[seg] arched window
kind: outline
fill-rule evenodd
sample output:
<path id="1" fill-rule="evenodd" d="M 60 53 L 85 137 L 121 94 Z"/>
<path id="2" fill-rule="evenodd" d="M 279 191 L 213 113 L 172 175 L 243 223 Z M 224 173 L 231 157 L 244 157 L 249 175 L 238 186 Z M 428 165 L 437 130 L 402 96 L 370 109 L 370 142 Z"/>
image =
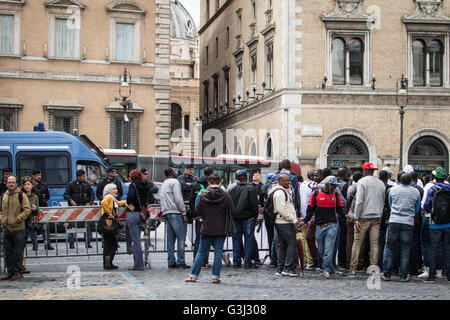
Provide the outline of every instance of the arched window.
<path id="1" fill-rule="evenodd" d="M 254 139 L 251 139 L 249 149 L 249 155 L 252 156 L 257 156 L 257 152 L 256 143 Z"/>
<path id="2" fill-rule="evenodd" d="M 363 163 L 369 161 L 369 152 L 367 147 L 365 143 L 359 138 L 355 136 L 351 135 L 343 135 L 334 140 L 330 145 L 327 152 L 328 156 L 328 167 L 332 169 L 335 173 L 340 166 L 345 165 L 353 171 L 357 170 L 362 171 L 362 167 Z"/>
<path id="3" fill-rule="evenodd" d="M 443 167 L 448 169 L 449 163 L 449 153 L 447 148 L 445 144 L 439 139 L 432 136 L 423 136 L 415 141 L 411 146 L 408 152 L 408 163 L 414 166 L 417 173 L 421 177 L 425 174 L 429 173 L 437 167 Z"/>
<path id="4" fill-rule="evenodd" d="M 351 40 L 349 49 L 350 61 L 350 85 L 363 85 L 363 42 L 359 38 L 355 38 Z"/>
<path id="5" fill-rule="evenodd" d="M 430 86 L 442 86 L 442 70 L 443 72 L 442 65 L 442 46 L 441 42 L 437 40 L 431 41 L 429 46 L 430 58 Z"/>
<path id="6" fill-rule="evenodd" d="M 425 50 L 424 52 L 425 47 L 424 43 L 420 40 L 415 40 L 413 43 L 413 51 L 414 81 L 414 86 L 424 86 L 425 84 Z"/>
<path id="7" fill-rule="evenodd" d="M 273 146 L 272 139 L 269 134 L 267 139 L 266 146 L 266 158 L 269 160 L 273 158 Z"/>
<path id="8" fill-rule="evenodd" d="M 333 79 L 332 77 L 333 84 L 341 85 L 345 84 L 345 41 L 341 38 L 337 38 L 333 40 L 332 47 L 332 69 Z"/>
<path id="9" fill-rule="evenodd" d="M 237 143 L 236 151 L 236 155 L 242 155 L 243 151 L 242 153 L 242 149 L 240 141 Z"/>
<path id="10" fill-rule="evenodd" d="M 182 111 L 181 107 L 177 104 L 172 102 L 171 107 L 171 131 L 172 137 L 177 137 L 175 138 L 181 137 L 181 133 L 179 132 L 174 135 L 174 131 L 182 128 Z"/>

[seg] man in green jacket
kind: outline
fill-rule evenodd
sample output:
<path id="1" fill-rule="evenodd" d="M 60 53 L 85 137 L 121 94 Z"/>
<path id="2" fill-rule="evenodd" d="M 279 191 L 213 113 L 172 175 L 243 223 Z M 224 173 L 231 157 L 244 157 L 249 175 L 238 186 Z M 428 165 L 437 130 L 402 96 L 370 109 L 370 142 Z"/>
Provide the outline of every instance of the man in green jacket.
<path id="1" fill-rule="evenodd" d="M 21 272 L 21 268 L 23 264 L 23 247 L 25 223 L 26 218 L 30 215 L 31 209 L 28 198 L 24 193 L 19 194 L 19 190 L 17 184 L 17 178 L 14 176 L 9 176 L 6 182 L 7 190 L 1 198 L 0 213 L 0 220 L 4 230 L 5 262 L 7 269 L 7 274 L 1 277 L 0 280 L 17 280 L 23 278 Z"/>

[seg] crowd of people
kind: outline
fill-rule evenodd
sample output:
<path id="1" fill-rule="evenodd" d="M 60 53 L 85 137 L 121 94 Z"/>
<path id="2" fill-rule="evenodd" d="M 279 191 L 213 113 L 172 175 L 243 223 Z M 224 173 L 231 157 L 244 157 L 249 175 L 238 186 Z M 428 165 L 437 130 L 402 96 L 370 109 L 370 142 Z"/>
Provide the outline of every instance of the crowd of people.
<path id="1" fill-rule="evenodd" d="M 201 178 L 194 178 L 192 165 L 185 165 L 184 174 L 178 176 L 172 167 L 164 170 L 165 178 L 160 190 L 161 213 L 165 224 L 168 268 L 192 269 L 186 282 L 196 282 L 202 267 L 209 267 L 209 253 L 213 248 L 212 283 L 220 283 L 222 261 L 236 268 L 254 269 L 262 265 L 255 236 L 255 228 L 261 228 L 263 220 L 267 233 L 269 266 L 276 268 L 275 276 L 298 277 L 304 269 L 313 271 L 325 279 L 346 275 L 350 278 L 355 277 L 357 271 L 379 272 L 383 280 L 390 281 L 393 275 L 399 276 L 401 282 L 408 282 L 414 275 L 429 283 L 445 276 L 450 282 L 450 188 L 447 171 L 440 167 L 420 180 L 411 166 L 407 166 L 394 177 L 391 169 L 386 167 L 379 170 L 371 163 L 364 163 L 362 171 L 351 171 L 344 165 L 334 176 L 329 168 L 309 170 L 305 179 L 292 173 L 290 160 L 283 160 L 279 172 L 267 175 L 267 182 L 262 184 L 260 172 L 236 171 L 235 182 L 225 187 L 222 179 L 211 166 L 204 168 Z M 154 195 L 159 190 L 148 178 L 149 172 L 145 168 L 132 170 L 129 175 L 130 184 L 127 196 L 123 201 L 123 189 L 114 168 L 107 168 L 107 176 L 98 183 L 96 193 L 86 178 L 86 172 L 80 168 L 76 173 L 77 179 L 67 186 L 64 197 L 69 206 L 93 205 L 96 195 L 102 205 L 101 226 L 103 245 L 103 268 L 107 270 L 119 268 L 112 263 L 118 247 L 117 231 L 124 226 L 117 218 L 120 205 L 128 208 L 125 226 L 127 253 L 133 256 L 133 264 L 128 270 L 144 270 L 141 236 L 142 227 L 147 225 L 145 212 L 148 205 L 156 202 Z M 47 185 L 41 181 L 41 171 L 34 170 L 31 177 L 23 177 L 19 188 L 17 179 L 8 168 L 3 170 L 3 180 L 0 184 L 0 215 L 7 272 L 0 280 L 18 280 L 28 271 L 23 264 L 24 249 L 30 236 L 34 251 L 38 249 L 37 234 L 40 227 L 31 221 L 41 207 L 47 207 L 50 195 Z M 195 234 L 193 267 L 186 263 L 185 253 L 187 225 L 192 223 Z M 44 224 L 42 234 L 45 250 L 53 250 L 50 241 L 48 226 Z M 227 237 L 232 237 L 232 261 L 222 250 Z M 90 229 L 86 224 L 86 248 L 91 247 L 92 235 Z M 74 249 L 75 235 L 68 234 L 69 247 Z M 77 223 L 71 222 L 64 227 L 75 227 Z"/>

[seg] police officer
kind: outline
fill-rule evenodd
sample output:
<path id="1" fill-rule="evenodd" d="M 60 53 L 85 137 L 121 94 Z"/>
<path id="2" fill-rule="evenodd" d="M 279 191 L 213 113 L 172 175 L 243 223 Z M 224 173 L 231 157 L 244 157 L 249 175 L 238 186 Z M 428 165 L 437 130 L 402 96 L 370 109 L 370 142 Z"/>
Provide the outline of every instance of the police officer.
<path id="1" fill-rule="evenodd" d="M 178 179 L 181 184 L 181 188 L 184 202 L 185 201 L 189 201 L 190 199 L 190 195 L 193 188 L 197 181 L 193 174 L 194 170 L 194 166 L 190 164 L 186 164 L 184 169 L 185 173 L 179 176 Z"/>
<path id="2" fill-rule="evenodd" d="M 32 178 L 35 185 L 39 202 L 39 206 L 40 208 L 44 207 L 48 207 L 48 202 L 50 198 L 50 192 L 47 184 L 42 181 L 42 173 L 40 169 L 36 169 L 32 171 Z M 55 250 L 51 245 L 50 240 L 50 234 L 49 225 L 47 222 L 44 227 L 44 231 L 42 234 L 46 250 Z"/>
<path id="3" fill-rule="evenodd" d="M 104 178 L 97 184 L 96 195 L 99 201 L 101 202 L 103 198 L 103 190 L 106 185 L 110 183 L 114 183 L 117 187 L 118 193 L 117 200 L 120 201 L 123 195 L 123 190 L 122 183 L 116 177 L 116 175 L 117 171 L 112 167 L 108 167 L 106 170 L 107 176 Z"/>
<path id="4" fill-rule="evenodd" d="M 7 187 L 6 182 L 8 177 L 11 175 L 12 175 L 12 169 L 10 168 L 4 168 L 2 174 L 3 174 L 3 178 L 1 182 L 0 183 L 0 195 L 7 191 Z"/>
<path id="5" fill-rule="evenodd" d="M 64 199 L 68 201 L 69 206 L 80 206 L 93 205 L 95 195 L 92 187 L 86 179 L 86 172 L 82 169 L 76 170 L 76 175 L 77 179 L 69 184 L 64 194 Z M 86 248 L 92 248 L 90 243 L 92 236 L 92 234 L 88 223 L 86 223 Z M 74 247 L 75 235 L 69 232 L 68 239 L 71 249 L 75 248 Z M 69 227 L 74 227 L 74 223 L 69 223 Z"/>

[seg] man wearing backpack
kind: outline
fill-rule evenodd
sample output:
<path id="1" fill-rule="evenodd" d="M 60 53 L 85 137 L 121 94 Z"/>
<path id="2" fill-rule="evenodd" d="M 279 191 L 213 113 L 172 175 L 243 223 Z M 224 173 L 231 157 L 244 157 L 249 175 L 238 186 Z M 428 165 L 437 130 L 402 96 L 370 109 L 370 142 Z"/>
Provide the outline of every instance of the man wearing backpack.
<path id="1" fill-rule="evenodd" d="M 9 176 L 6 181 L 7 191 L 1 196 L 0 215 L 0 220 L 4 229 L 5 263 L 7 267 L 7 274 L 1 277 L 0 280 L 17 280 L 23 278 L 21 271 L 23 263 L 23 248 L 25 224 L 24 222 L 31 212 L 31 207 L 27 196 L 26 196 L 17 188 L 17 178 L 14 176 Z"/>
<path id="2" fill-rule="evenodd" d="M 300 196 L 301 206 L 300 204 L 301 217 L 303 220 L 306 216 L 307 208 L 310 197 L 313 190 L 315 188 L 314 175 L 315 169 L 310 169 L 307 173 L 307 179 L 301 184 L 300 189 Z M 302 243 L 304 254 L 304 259 L 306 262 L 306 270 L 313 270 L 313 265 L 314 265 L 312 257 L 308 247 L 307 238 L 308 227 L 305 224 L 302 228 Z"/>
<path id="3" fill-rule="evenodd" d="M 429 223 L 431 247 L 430 258 L 429 274 L 428 278 L 423 281 L 426 283 L 434 283 L 436 276 L 436 269 L 438 253 L 443 242 L 444 244 L 444 255 L 446 270 L 446 276 L 448 281 L 450 281 L 450 185 L 445 183 L 444 181 L 447 176 L 446 168 L 438 167 L 433 172 L 437 182 L 435 186 L 431 187 L 428 191 L 426 200 L 424 205 L 424 209 L 427 213 L 431 213 Z"/>
<path id="4" fill-rule="evenodd" d="M 236 231 L 233 237 L 233 259 L 234 267 L 241 267 L 241 254 L 240 245 L 243 234 L 244 236 L 244 266 L 246 269 L 256 267 L 252 262 L 254 233 L 255 229 L 255 221 L 258 215 L 258 206 L 257 191 L 251 185 L 247 184 L 247 172 L 244 170 L 240 170 L 236 172 L 236 178 L 237 182 L 235 186 L 229 187 L 228 191 L 232 199 L 235 209 L 233 217 L 235 223 Z"/>
<path id="5" fill-rule="evenodd" d="M 275 223 L 277 247 L 278 267 L 276 274 L 278 276 L 283 276 L 296 277 L 300 275 L 296 270 L 297 250 L 296 227 L 299 223 L 297 219 L 295 209 L 292 198 L 290 184 L 290 177 L 285 174 L 279 175 L 278 185 L 274 185 L 270 192 L 266 207 L 267 213 L 273 220 L 275 217 Z"/>
<path id="6" fill-rule="evenodd" d="M 315 216 L 316 232 L 316 238 L 318 249 L 318 253 L 321 258 L 324 279 L 331 279 L 331 274 L 335 274 L 335 265 L 333 261 L 333 253 L 338 230 L 337 222 L 338 224 L 337 216 L 348 218 L 344 212 L 344 205 L 338 192 L 335 191 L 338 184 L 337 179 L 333 176 L 328 176 L 323 181 L 323 186 L 318 189 L 314 190 L 308 203 L 307 216 L 301 224 L 307 224 L 313 216 Z"/>
<path id="7" fill-rule="evenodd" d="M 291 168 L 291 164 L 290 160 L 286 159 L 281 162 L 281 171 L 273 177 L 273 183 L 277 183 L 280 175 L 285 174 L 289 176 L 290 180 L 291 187 L 293 192 L 293 201 L 296 212 L 297 217 L 300 217 L 300 200 L 298 184 L 298 179 L 296 175 L 290 172 Z"/>

